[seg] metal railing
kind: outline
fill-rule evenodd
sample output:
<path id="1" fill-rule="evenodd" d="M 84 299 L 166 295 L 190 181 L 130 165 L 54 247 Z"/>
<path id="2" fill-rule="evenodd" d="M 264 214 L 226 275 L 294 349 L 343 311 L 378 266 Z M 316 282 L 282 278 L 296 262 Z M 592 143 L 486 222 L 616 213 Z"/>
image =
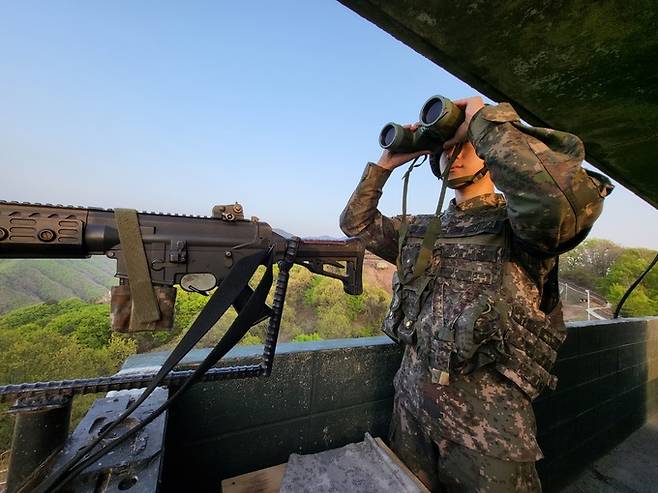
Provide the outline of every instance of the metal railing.
<path id="1" fill-rule="evenodd" d="M 602 297 L 594 293 L 590 290 L 579 286 L 562 281 L 559 282 L 560 295 L 564 305 L 573 304 L 573 299 L 570 299 L 570 294 L 576 295 L 578 303 L 586 303 L 587 307 L 585 310 L 587 314 L 587 321 L 593 318 L 600 320 L 612 319 L 612 312 L 611 305 Z M 599 313 L 603 310 L 604 314 Z M 599 306 L 593 306 L 594 303 Z"/>

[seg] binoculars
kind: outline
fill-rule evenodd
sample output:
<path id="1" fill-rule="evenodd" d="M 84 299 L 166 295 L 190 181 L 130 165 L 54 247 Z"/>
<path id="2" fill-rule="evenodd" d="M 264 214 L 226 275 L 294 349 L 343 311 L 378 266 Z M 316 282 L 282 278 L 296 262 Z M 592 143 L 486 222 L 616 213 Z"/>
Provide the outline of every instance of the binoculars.
<path id="1" fill-rule="evenodd" d="M 380 146 L 392 152 L 414 152 L 424 150 L 435 151 L 454 135 L 457 129 L 463 122 L 465 117 L 463 110 L 447 98 L 436 95 L 429 98 L 423 105 L 421 109 L 419 119 L 421 126 L 415 131 L 410 130 L 398 124 L 391 122 L 385 125 L 380 133 L 379 140 Z"/>

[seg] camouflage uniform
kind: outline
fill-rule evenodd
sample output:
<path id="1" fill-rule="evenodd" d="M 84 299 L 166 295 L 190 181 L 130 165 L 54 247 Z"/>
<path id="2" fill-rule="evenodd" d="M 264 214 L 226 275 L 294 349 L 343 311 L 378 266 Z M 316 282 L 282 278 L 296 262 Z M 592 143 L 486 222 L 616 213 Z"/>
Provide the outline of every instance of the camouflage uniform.
<path id="1" fill-rule="evenodd" d="M 453 200 L 441 217 L 441 233 L 433 248 L 430 266 L 425 274 L 415 279 L 411 275 L 431 216 L 409 216 L 407 234 L 398 260 L 400 217 L 386 218 L 375 208 L 390 172 L 369 162 L 357 188 L 341 216 L 341 229 L 349 236 L 362 236 L 369 251 L 399 266 L 393 281 L 393 300 L 382 330 L 405 345 L 403 360 L 394 382 L 396 394 L 391 436 L 393 445 L 409 467 L 438 489 L 439 483 L 450 491 L 540 491 L 534 463 L 543 456 L 535 438 L 536 428 L 531 402 L 546 386 L 554 388 L 556 380 L 550 373 L 559 346 L 566 336 L 557 290 L 557 255 L 575 246 L 586 236 L 602 208 L 602 201 L 612 188 L 607 178 L 580 168 L 585 148 L 576 136 L 554 130 L 524 126 L 510 104 L 483 107 L 471 120 L 468 136 L 479 157 L 485 160 L 494 183 L 505 194 L 484 194 L 456 205 Z"/>

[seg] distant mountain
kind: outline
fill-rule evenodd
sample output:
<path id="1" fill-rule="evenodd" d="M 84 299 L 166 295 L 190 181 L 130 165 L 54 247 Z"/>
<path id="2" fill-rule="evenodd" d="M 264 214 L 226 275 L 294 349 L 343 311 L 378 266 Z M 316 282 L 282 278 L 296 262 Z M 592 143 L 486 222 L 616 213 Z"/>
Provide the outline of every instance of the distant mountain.
<path id="1" fill-rule="evenodd" d="M 114 273 L 114 261 L 103 257 L 94 257 L 90 259 L 4 259 L 0 260 L 0 313 L 22 306 L 53 300 L 59 300 L 74 297 L 89 301 L 95 300 L 105 295 L 109 289 L 115 282 L 113 277 Z"/>

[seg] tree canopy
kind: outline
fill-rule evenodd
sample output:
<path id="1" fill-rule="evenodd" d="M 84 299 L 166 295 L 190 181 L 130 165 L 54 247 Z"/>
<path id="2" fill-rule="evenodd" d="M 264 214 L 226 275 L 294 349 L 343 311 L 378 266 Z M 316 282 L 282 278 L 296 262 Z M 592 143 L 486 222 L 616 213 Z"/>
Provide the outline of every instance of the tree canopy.
<path id="1" fill-rule="evenodd" d="M 656 251 L 643 248 L 624 248 L 608 240 L 592 239 L 586 241 L 560 258 L 560 278 L 577 284 L 584 288 L 599 292 L 614 308 L 629 287 L 644 271 L 656 255 Z M 658 314 L 658 270 L 654 267 L 633 292 L 626 302 L 622 311 L 621 316 L 648 316 Z"/>

